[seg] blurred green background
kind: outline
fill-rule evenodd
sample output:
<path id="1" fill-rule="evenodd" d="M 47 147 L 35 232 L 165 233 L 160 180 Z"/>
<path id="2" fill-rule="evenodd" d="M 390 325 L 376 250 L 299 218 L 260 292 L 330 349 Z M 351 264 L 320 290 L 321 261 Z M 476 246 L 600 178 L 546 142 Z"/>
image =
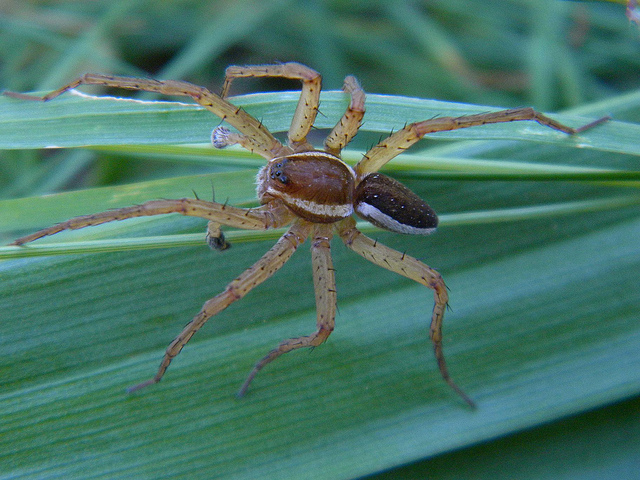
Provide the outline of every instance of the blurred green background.
<path id="1" fill-rule="evenodd" d="M 367 92 L 502 107 L 531 106 L 543 111 L 578 110 L 589 118 L 611 113 L 622 128 L 619 151 L 601 145 L 617 131 L 613 123 L 594 133 L 596 150 L 542 144 L 472 143 L 422 142 L 427 155 L 534 163 L 615 168 L 630 174 L 624 186 L 593 177 L 580 183 L 540 177 L 509 182 L 484 177 L 431 175 L 429 167 L 398 166 L 400 177 L 444 214 L 444 227 L 432 238 L 414 239 L 381 233 L 376 238 L 428 261 L 442 271 L 453 293 L 445 336 L 455 377 L 481 406 L 471 413 L 440 382 L 426 339 L 425 314 L 430 308 L 430 296 L 397 276 L 386 276 L 337 246 L 339 325 L 331 340 L 310 355 L 289 356 L 263 376 L 243 403 L 232 397 L 252 362 L 282 337 L 310 330 L 315 315 L 307 253 L 299 255 L 277 276 L 196 336 L 159 386 L 129 398 L 122 389 L 151 375 L 165 346 L 200 304 L 263 253 L 272 241 L 237 245 L 221 261 L 203 247 L 3 261 L 0 265 L 0 450 L 0 476 L 7 478 L 257 478 L 637 478 L 640 471 L 639 330 L 637 201 L 615 207 L 589 205 L 572 216 L 535 218 L 522 223 L 481 223 L 479 211 L 577 201 L 603 201 L 638 190 L 637 124 L 640 120 L 640 29 L 625 17 L 625 2 L 530 0 L 327 1 L 255 0 L 209 1 L 3 1 L 0 5 L 0 89 L 30 91 L 55 89 L 86 71 L 185 80 L 219 91 L 227 65 L 300 61 L 322 73 L 326 90 L 340 89 L 344 75 L 355 74 Z M 133 153 L 116 149 L 7 149 L 0 151 L 0 235 L 8 240 L 21 230 L 112 207 L 112 200 L 135 202 L 211 191 L 238 204 L 250 200 L 255 169 L 226 162 L 190 160 L 169 151 Z M 202 223 L 179 220 L 135 225 L 132 232 L 157 235 L 202 232 Z M 236 81 L 232 94 L 298 89 L 297 83 L 271 79 Z M 363 149 L 382 133 L 365 131 L 353 148 Z M 391 130 L 406 120 L 393 111 L 394 100 L 386 113 Z M 105 233 L 128 233 L 127 227 L 116 226 Z M 454 216 L 471 210 L 470 219 Z M 338 102 L 327 100 L 327 113 Z"/>

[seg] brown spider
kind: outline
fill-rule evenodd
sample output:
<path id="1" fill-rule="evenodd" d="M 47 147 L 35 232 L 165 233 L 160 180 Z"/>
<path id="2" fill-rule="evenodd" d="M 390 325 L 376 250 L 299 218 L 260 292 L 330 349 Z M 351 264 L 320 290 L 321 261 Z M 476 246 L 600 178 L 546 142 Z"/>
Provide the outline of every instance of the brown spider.
<path id="1" fill-rule="evenodd" d="M 347 247 L 375 264 L 409 278 L 433 290 L 435 301 L 431 321 L 430 334 L 440 372 L 445 381 L 470 405 L 475 404 L 453 381 L 448 372 L 442 348 L 442 322 L 448 299 L 446 286 L 440 274 L 419 260 L 380 244 L 358 231 L 352 215 L 356 214 L 380 228 L 400 233 L 425 235 L 434 232 L 438 223 L 437 214 L 422 200 L 398 181 L 376 172 L 389 161 L 429 133 L 492 123 L 531 120 L 569 134 L 579 133 L 607 119 L 601 119 L 576 129 L 568 127 L 529 108 L 522 108 L 468 116 L 436 118 L 407 125 L 369 150 L 353 169 L 340 159 L 341 151 L 357 133 L 364 115 L 365 94 L 355 78 L 347 75 L 343 90 L 350 95 L 350 103 L 344 115 L 325 139 L 324 150 L 316 150 L 306 139 L 316 117 L 321 87 L 321 75 L 298 62 L 275 65 L 233 66 L 227 69 L 222 94 L 218 96 L 205 88 L 181 81 L 164 81 L 93 74 L 88 74 L 42 97 L 10 92 L 4 94 L 21 99 L 47 101 L 83 84 L 98 85 L 190 97 L 236 129 L 239 134 L 220 126 L 212 131 L 212 144 L 219 149 L 237 143 L 269 161 L 259 172 L 257 178 L 257 194 L 261 207 L 245 209 L 198 199 L 156 200 L 138 205 L 95 214 L 77 217 L 18 239 L 12 245 L 21 245 L 58 232 L 135 217 L 174 213 L 208 219 L 207 238 L 211 247 L 222 250 L 229 247 L 219 226 L 225 225 L 243 229 L 268 229 L 291 225 L 288 230 L 263 257 L 229 284 L 223 292 L 206 302 L 200 311 L 167 348 L 155 377 L 128 389 L 134 391 L 160 381 L 172 360 L 207 320 L 241 298 L 280 269 L 307 238 L 311 239 L 313 274 L 317 311 L 317 329 L 311 335 L 284 340 L 257 363 L 238 392 L 243 395 L 257 372 L 280 355 L 302 347 L 315 347 L 324 342 L 333 330 L 336 310 L 336 287 L 329 244 L 335 232 Z M 302 81 L 302 91 L 288 133 L 288 145 L 283 145 L 254 117 L 225 100 L 233 80 L 241 77 L 283 77 Z"/>

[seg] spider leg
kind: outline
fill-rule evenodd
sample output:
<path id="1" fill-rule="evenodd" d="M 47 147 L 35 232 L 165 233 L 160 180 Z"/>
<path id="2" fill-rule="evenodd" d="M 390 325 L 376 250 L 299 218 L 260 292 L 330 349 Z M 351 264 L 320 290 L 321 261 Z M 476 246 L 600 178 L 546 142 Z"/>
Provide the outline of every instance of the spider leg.
<path id="1" fill-rule="evenodd" d="M 160 381 L 174 357 L 176 357 L 191 338 L 208 320 L 226 308 L 234 302 L 242 298 L 255 287 L 269 278 L 285 264 L 299 245 L 303 243 L 312 229 L 312 224 L 301 221 L 293 224 L 289 229 L 263 257 L 229 284 L 222 293 L 205 302 L 201 310 L 183 330 L 171 343 L 167 348 L 164 356 L 156 375 L 151 379 L 129 388 L 129 393 Z"/>
<path id="2" fill-rule="evenodd" d="M 289 143 L 294 150 L 309 150 L 313 149 L 306 141 L 306 137 L 313 125 L 317 114 L 321 87 L 321 75 L 314 70 L 299 63 L 289 62 L 290 63 L 268 65 L 231 66 L 226 69 L 226 76 L 221 95 L 223 99 L 227 97 L 232 81 L 237 78 L 248 77 L 280 77 L 301 80 L 302 84 L 301 95 L 294 114 L 288 134 Z"/>
<path id="3" fill-rule="evenodd" d="M 362 121 L 365 111 L 365 93 L 354 76 L 347 76 L 344 81 L 343 90 L 350 95 L 351 99 L 348 107 L 343 116 L 324 141 L 325 151 L 335 155 L 339 155 L 341 151 L 353 138 L 357 133 Z"/>
<path id="4" fill-rule="evenodd" d="M 544 126 L 572 135 L 580 133 L 608 120 L 611 117 L 604 117 L 577 128 L 571 128 L 528 107 L 480 114 L 457 117 L 440 117 L 407 125 L 402 129 L 396 132 L 369 150 L 355 167 L 356 173 L 360 179 L 370 173 L 378 171 L 381 167 L 418 141 L 426 134 L 442 131 L 448 131 L 482 125 L 507 122 L 533 120 Z"/>
<path id="5" fill-rule="evenodd" d="M 335 283 L 335 277 L 330 250 L 331 226 L 326 224 L 316 224 L 311 247 L 314 284 L 317 314 L 317 330 L 310 335 L 286 340 L 280 343 L 278 347 L 270 351 L 267 355 L 257 362 L 239 391 L 237 396 L 243 396 L 257 373 L 266 365 L 280 356 L 293 350 L 305 347 L 314 347 L 323 343 L 329 336 L 334 329 L 337 297 Z"/>
<path id="6" fill-rule="evenodd" d="M 11 245 L 22 245 L 46 236 L 52 235 L 65 230 L 73 230 L 115 221 L 138 217 L 175 213 L 208 219 L 218 225 L 222 224 L 238 228 L 250 230 L 260 230 L 280 227 L 290 222 L 293 216 L 283 205 L 267 204 L 257 208 L 249 209 L 238 208 L 223 204 L 188 198 L 173 200 L 155 200 L 134 206 L 121 208 L 94 214 L 76 217 L 20 238 L 11 243 Z"/>
<path id="7" fill-rule="evenodd" d="M 209 221 L 207 226 L 206 237 L 207 244 L 214 250 L 225 250 L 231 247 L 231 244 L 227 242 L 223 233 L 220 227 L 221 227 L 220 223 L 212 221 Z"/>
<path id="8" fill-rule="evenodd" d="M 426 286 L 434 291 L 435 304 L 433 309 L 430 330 L 430 335 L 439 369 L 443 378 L 451 388 L 467 402 L 472 408 L 475 404 L 450 377 L 444 355 L 442 344 L 442 327 L 444 314 L 448 300 L 447 290 L 444 281 L 439 273 L 425 264 L 414 258 L 385 246 L 362 234 L 355 226 L 355 222 L 351 217 L 340 222 L 338 226 L 338 232 L 346 246 L 366 259 L 379 266 L 404 276 Z"/>
<path id="9" fill-rule="evenodd" d="M 171 96 L 185 96 L 190 97 L 244 134 L 247 138 L 245 147 L 269 160 L 274 157 L 280 152 L 282 145 L 273 136 L 263 124 L 243 110 L 230 103 L 207 89 L 187 82 L 170 80 L 164 81 L 150 79 L 94 74 L 86 74 L 66 85 L 41 97 L 14 92 L 5 91 L 4 95 L 25 100 L 47 101 L 81 85 L 99 85 L 110 87 L 153 92 Z"/>
<path id="10" fill-rule="evenodd" d="M 231 244 L 226 241 L 223 231 L 221 229 L 221 223 L 211 220 L 207 223 L 206 236 L 206 241 L 211 249 L 220 251 L 225 250 L 231 247 Z M 215 190 L 212 183 L 212 202 L 215 202 Z M 195 199 L 198 199 L 197 194 Z"/>

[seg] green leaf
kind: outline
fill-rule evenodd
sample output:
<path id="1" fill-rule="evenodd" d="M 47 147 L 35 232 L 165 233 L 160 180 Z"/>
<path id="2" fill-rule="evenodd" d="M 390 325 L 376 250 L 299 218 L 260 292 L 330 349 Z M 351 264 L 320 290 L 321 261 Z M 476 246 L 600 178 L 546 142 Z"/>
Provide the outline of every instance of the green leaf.
<path id="1" fill-rule="evenodd" d="M 155 101 L 148 101 L 88 95 L 74 91 L 47 103 L 31 102 L 0 96 L 0 149 L 94 146 L 109 145 L 184 144 L 208 142 L 210 131 L 221 122 L 203 107 L 191 104 Z M 572 137 L 531 122 L 518 122 L 430 134 L 429 138 L 452 139 L 494 139 L 527 140 L 576 147 L 635 154 L 640 153 L 640 146 L 630 138 L 640 133 L 640 126 L 613 121 L 581 135 Z M 408 122 L 419 121 L 438 116 L 456 116 L 488 112 L 498 108 L 386 95 L 368 95 L 365 131 L 387 134 L 392 129 L 398 129 Z M 231 98 L 233 102 L 264 122 L 272 132 L 282 132 L 288 129 L 291 116 L 299 97 L 298 91 L 255 94 Z M 623 103 L 619 108 L 627 109 L 640 103 L 640 92 L 624 96 L 624 102 L 613 100 L 591 108 L 588 115 L 565 114 L 553 117 L 574 127 L 611 113 L 607 108 Z M 344 110 L 348 98 L 341 92 L 322 92 L 322 112 L 316 122 L 316 128 L 331 128 Z"/>
<path id="2" fill-rule="evenodd" d="M 353 478 L 459 449 L 473 453 L 473 445 L 639 395 L 640 389 L 640 297 L 636 279 L 640 264 L 637 178 L 561 182 L 551 167 L 561 165 L 565 173 L 636 172 L 638 157 L 638 126 L 614 121 L 572 139 L 529 122 L 470 129 L 439 135 L 461 141 L 435 144 L 391 163 L 402 166 L 394 173 L 444 215 L 440 231 L 431 238 L 372 233 L 379 241 L 423 259 L 442 273 L 451 291 L 451 308 L 445 320 L 445 350 L 453 377 L 479 405 L 473 412 L 441 381 L 428 339 L 428 320 L 433 298 L 428 290 L 372 265 L 333 242 L 340 304 L 336 330 L 321 348 L 286 355 L 260 372 L 245 399 L 233 396 L 255 361 L 281 340 L 313 331 L 315 310 L 308 250 L 303 247 L 277 275 L 208 323 L 175 360 L 162 383 L 130 396 L 123 389 L 153 375 L 166 345 L 201 306 L 267 250 L 274 240 L 238 243 L 228 252 L 211 252 L 205 245 L 173 248 L 6 260 L 0 263 L 0 373 L 0 471 L 5 476 L 118 477 Z M 66 97 L 43 105 L 0 98 L 2 148 L 37 148 L 48 145 L 95 146 L 117 150 L 119 145 L 147 145 L 160 153 L 167 143 L 204 143 L 217 118 L 190 106 Z M 183 177 L 34 198 L 6 200 L 0 203 L 0 231 L 8 241 L 20 232 L 78 215 L 161 197 L 207 196 L 214 184 L 216 197 L 234 204 L 251 204 L 253 169 L 200 177 Z M 432 116 L 487 111 L 484 107 L 371 95 L 362 136 L 368 139 L 410 121 Z M 59 235 L 62 246 L 78 241 L 129 242 L 133 246 L 142 238 L 202 232 L 206 221 L 169 216 L 111 224 Z M 237 100 L 274 130 L 287 130 L 294 94 L 253 95 Z M 638 107 L 640 93 L 556 117 L 576 125 L 601 115 Z M 477 157 L 486 181 L 424 176 L 447 171 L 447 158 L 461 165 Z M 321 127 L 335 123 L 346 103 L 343 94 L 329 92 L 323 99 Z M 493 170 L 494 179 L 527 166 L 546 174 L 545 181 L 490 181 L 495 161 L 507 161 Z M 211 155 L 211 162 L 250 162 L 245 154 L 233 149 Z M 629 456 L 640 447 L 639 435 L 629 436 Z M 579 446 L 566 445 L 572 459 Z M 431 153 L 441 161 L 429 164 Z"/>

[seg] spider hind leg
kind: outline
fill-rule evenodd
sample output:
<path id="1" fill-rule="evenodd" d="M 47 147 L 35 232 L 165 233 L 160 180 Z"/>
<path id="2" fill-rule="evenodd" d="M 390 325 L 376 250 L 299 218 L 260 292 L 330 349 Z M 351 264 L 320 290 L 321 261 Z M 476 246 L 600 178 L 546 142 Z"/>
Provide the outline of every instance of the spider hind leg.
<path id="1" fill-rule="evenodd" d="M 434 294 L 434 305 L 431 318 L 430 333 L 436 359 L 441 375 L 448 385 L 471 407 L 475 408 L 475 404 L 453 380 L 449 374 L 443 351 L 442 340 L 442 328 L 444 313 L 448 304 L 447 288 L 441 276 L 438 272 L 422 262 L 410 256 L 381 244 L 361 233 L 355 226 L 355 221 L 351 218 L 347 218 L 340 223 L 338 230 L 340 236 L 347 247 L 371 262 L 379 266 L 415 281 L 433 290 Z"/>

